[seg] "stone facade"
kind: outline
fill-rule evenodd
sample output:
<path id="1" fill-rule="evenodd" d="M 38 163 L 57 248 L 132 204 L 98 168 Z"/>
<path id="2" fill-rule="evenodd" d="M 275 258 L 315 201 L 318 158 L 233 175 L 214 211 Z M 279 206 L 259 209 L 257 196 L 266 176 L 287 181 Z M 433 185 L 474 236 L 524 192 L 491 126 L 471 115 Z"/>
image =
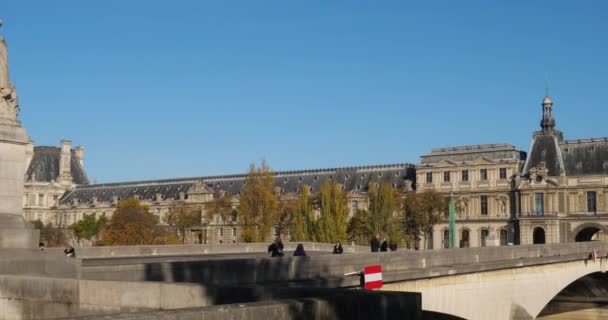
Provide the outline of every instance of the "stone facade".
<path id="1" fill-rule="evenodd" d="M 148 205 L 153 213 L 158 216 L 161 225 L 166 225 L 166 219 L 170 206 L 176 203 L 182 203 L 200 207 L 205 212 L 205 204 L 222 194 L 227 192 L 233 195 L 233 210 L 237 208 L 241 189 L 247 176 L 245 173 L 234 175 L 193 177 L 189 178 L 86 185 L 72 182 L 73 188 L 65 192 L 53 207 L 48 208 L 47 221 L 64 223 L 69 225 L 81 219 L 84 214 L 104 215 L 111 217 L 119 201 L 134 197 L 140 199 L 144 205 Z M 297 197 L 304 185 L 308 186 L 312 194 L 317 193 L 324 182 L 333 180 L 339 183 L 348 196 L 349 215 L 353 215 L 357 209 L 368 209 L 367 190 L 371 182 L 387 182 L 403 192 L 413 191 L 413 182 L 415 178 L 415 167 L 410 164 L 384 165 L 292 171 L 280 171 L 274 173 L 274 192 L 284 197 Z M 229 221 L 223 221 L 217 216 L 208 220 L 203 217 L 202 226 L 190 230 L 188 237 L 189 243 L 235 243 L 240 240 L 241 230 L 235 217 Z M 30 184 L 30 194 L 35 194 L 35 184 Z M 31 207 L 30 212 L 42 212 Z"/>
<path id="2" fill-rule="evenodd" d="M 454 199 L 456 209 L 457 243 L 463 247 L 477 247 L 489 245 L 548 243 L 561 243 L 605 238 L 608 233 L 608 138 L 573 140 L 564 140 L 563 133 L 555 129 L 555 121 L 552 116 L 553 102 L 546 96 L 542 104 L 543 115 L 541 130 L 533 133 L 530 151 L 526 153 L 507 143 L 462 146 L 432 149 L 430 153 L 422 156 L 419 165 L 401 164 L 275 172 L 275 193 L 285 197 L 296 197 L 303 185 L 308 185 L 314 195 L 325 181 L 332 179 L 340 183 L 348 195 L 349 211 L 351 215 L 358 209 L 368 209 L 367 187 L 373 182 L 387 181 L 402 192 L 420 192 L 430 189 L 437 190 Z M 227 192 L 233 195 L 233 209 L 238 208 L 238 201 L 246 174 L 128 182 L 90 185 L 83 167 L 83 147 L 72 148 L 70 141 L 62 141 L 60 147 L 35 147 L 28 145 L 26 159 L 28 164 L 23 202 L 26 219 L 43 221 L 66 226 L 78 221 L 86 214 L 111 216 L 118 201 L 136 196 L 157 215 L 161 224 L 166 224 L 166 217 L 172 204 L 183 203 L 201 207 L 204 212 L 205 205 L 215 197 Z M 192 229 L 188 235 L 189 243 L 234 243 L 239 241 L 241 232 L 235 218 L 223 222 L 218 216 L 202 222 L 202 226 Z M 449 236 L 448 220 L 437 225 L 423 245 L 429 249 L 447 248 Z"/>
<path id="3" fill-rule="evenodd" d="M 29 221 L 39 220 L 45 223 L 51 222 L 55 225 L 65 226 L 67 222 L 63 215 L 57 212 L 60 199 L 67 191 L 89 183 L 84 167 L 84 147 L 72 148 L 71 141 L 61 140 L 59 147 L 45 146 L 34 147 L 32 142 L 27 147 L 25 185 L 23 200 L 24 218 Z"/>
<path id="4" fill-rule="evenodd" d="M 444 193 L 455 200 L 457 233 L 456 238 L 461 247 L 474 247 L 485 246 L 489 240 L 490 234 L 495 234 L 503 244 L 512 243 L 515 235 L 512 220 L 515 210 L 512 200 L 512 182 L 513 178 L 520 175 L 525 154 L 509 144 L 489 144 L 433 149 L 431 153 L 421 157 L 421 162 L 417 169 L 417 192 L 433 189 Z M 449 244 L 448 222 L 446 221 L 435 226 L 433 234 L 428 236 L 426 248 L 447 248 Z"/>
<path id="5" fill-rule="evenodd" d="M 508 144 L 481 145 L 433 149 L 431 154 L 423 156 L 417 170 L 417 192 L 431 188 L 453 196 L 456 204 L 457 216 L 456 222 L 458 243 L 463 247 L 489 245 L 487 238 L 495 240 L 494 244 L 525 244 L 562 243 L 606 239 L 608 234 L 608 138 L 597 138 L 566 141 L 562 132 L 556 130 L 556 122 L 553 116 L 553 103 L 547 95 L 541 104 L 542 110 L 541 131 L 534 132 L 529 152 L 525 153 Z M 445 247 L 449 238 L 448 221 L 435 226 L 430 247 L 437 248 Z"/>

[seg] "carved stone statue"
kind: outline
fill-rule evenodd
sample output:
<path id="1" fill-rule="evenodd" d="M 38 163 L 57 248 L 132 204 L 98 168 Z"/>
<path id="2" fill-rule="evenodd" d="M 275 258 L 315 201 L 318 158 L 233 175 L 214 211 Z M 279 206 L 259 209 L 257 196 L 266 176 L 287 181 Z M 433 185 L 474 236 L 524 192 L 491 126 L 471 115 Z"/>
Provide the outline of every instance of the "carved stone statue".
<path id="1" fill-rule="evenodd" d="M 8 50 L 5 39 L 0 34 L 0 123 L 12 125 L 19 125 L 17 118 L 19 110 L 18 100 L 16 90 L 10 80 L 8 64 Z M 0 19 L 0 29 L 2 25 L 2 21 Z"/>
<path id="2" fill-rule="evenodd" d="M 8 69 L 8 52 L 6 43 L 4 38 L 0 34 L 0 88 L 7 88 L 11 87 L 10 79 Z M 2 20 L 0 20 L 0 29 L 2 26 Z"/>

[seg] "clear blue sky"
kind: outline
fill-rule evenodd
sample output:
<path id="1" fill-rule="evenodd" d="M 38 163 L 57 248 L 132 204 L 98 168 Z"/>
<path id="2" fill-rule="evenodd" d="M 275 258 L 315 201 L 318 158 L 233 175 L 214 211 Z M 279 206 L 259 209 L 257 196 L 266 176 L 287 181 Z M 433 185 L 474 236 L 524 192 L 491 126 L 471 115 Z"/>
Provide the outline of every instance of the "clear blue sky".
<path id="1" fill-rule="evenodd" d="M 606 97 L 608 82 L 608 1 L 424 1 L 417 5 L 407 1 L 186 1 L 116 0 L 94 1 L 38 1 L 6 0 L 0 8 L 5 24 L 1 31 L 9 43 L 12 78 L 19 91 L 22 110 L 20 118 L 38 145 L 56 145 L 63 137 L 85 147 L 85 164 L 90 178 L 102 182 L 246 172 L 249 163 L 265 158 L 275 170 L 299 169 L 406 162 L 415 162 L 433 147 L 469 144 L 508 142 L 527 151 L 532 132 L 538 128 L 546 75 L 549 79 L 558 126 L 568 139 L 608 136 Z"/>

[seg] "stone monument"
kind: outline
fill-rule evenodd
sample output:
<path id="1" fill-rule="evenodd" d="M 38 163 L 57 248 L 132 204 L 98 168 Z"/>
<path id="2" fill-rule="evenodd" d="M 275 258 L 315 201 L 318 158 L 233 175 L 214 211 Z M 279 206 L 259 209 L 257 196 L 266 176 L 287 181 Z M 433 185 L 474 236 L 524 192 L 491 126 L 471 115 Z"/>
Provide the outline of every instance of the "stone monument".
<path id="1" fill-rule="evenodd" d="M 30 138 L 18 119 L 19 107 L 16 89 L 10 80 L 8 64 L 8 48 L 5 40 L 0 33 L 0 248 L 36 248 L 39 236 L 38 230 L 34 230 L 32 226 L 25 222 L 22 209 L 23 205 L 24 180 L 26 167 L 26 145 L 30 142 Z M 0 29 L 3 23 L 0 19 Z"/>

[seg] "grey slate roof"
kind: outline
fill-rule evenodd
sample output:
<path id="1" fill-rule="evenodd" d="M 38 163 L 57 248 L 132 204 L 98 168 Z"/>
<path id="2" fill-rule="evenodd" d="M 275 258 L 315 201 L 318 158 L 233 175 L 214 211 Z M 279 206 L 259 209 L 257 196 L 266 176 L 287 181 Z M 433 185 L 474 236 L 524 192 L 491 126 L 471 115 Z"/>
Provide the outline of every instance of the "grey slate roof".
<path id="1" fill-rule="evenodd" d="M 549 133 L 537 132 L 534 136 L 530 151 L 525 165 L 523 174 L 525 175 L 529 174 L 529 170 L 534 167 L 541 166 L 541 162 L 544 162 L 544 166 L 548 169 L 548 176 L 560 176 L 564 169 L 562 165 L 562 157 L 559 142 L 561 135 L 553 133 Z"/>
<path id="2" fill-rule="evenodd" d="M 26 181 L 35 181 L 46 182 L 57 181 L 59 174 L 60 167 L 61 149 L 57 147 L 45 146 L 39 146 L 34 148 L 34 154 L 26 173 Z M 74 183 L 78 185 L 84 185 L 89 183 L 86 173 L 75 156 L 75 152 L 72 150 L 71 163 L 71 173 Z"/>
<path id="3" fill-rule="evenodd" d="M 566 174 L 571 176 L 588 175 L 604 175 L 608 174 L 608 138 L 593 138 L 591 139 L 587 139 L 564 141 L 560 144 L 566 172 Z"/>
<path id="4" fill-rule="evenodd" d="M 498 143 L 496 144 L 492 144 L 470 145 L 439 148 L 432 149 L 430 154 L 421 156 L 421 164 L 424 165 L 436 164 L 444 160 L 449 160 L 459 162 L 471 162 L 483 157 L 489 159 L 496 161 L 505 160 L 524 160 L 527 153 L 517 150 L 514 145 L 505 143 Z"/>
<path id="5" fill-rule="evenodd" d="M 211 176 L 158 180 L 114 183 L 80 186 L 64 195 L 60 201 L 62 205 L 72 204 L 74 199 L 78 199 L 78 203 L 93 203 L 93 199 L 102 202 L 109 202 L 114 198 L 125 199 L 137 196 L 141 199 L 145 199 L 154 201 L 157 193 L 161 193 L 164 199 L 179 199 L 180 193 L 185 193 L 199 181 L 203 181 L 206 188 L 211 192 L 223 190 L 238 197 L 248 174 L 236 174 L 234 175 Z M 291 171 L 274 172 L 274 186 L 279 188 L 286 193 L 299 193 L 304 184 L 311 187 L 313 193 L 318 192 L 321 185 L 329 179 L 333 179 L 344 186 L 344 190 L 348 192 L 353 191 L 366 192 L 370 182 L 388 182 L 397 188 L 404 188 L 407 180 L 411 181 L 415 184 L 415 170 L 412 164 L 391 164 L 385 165 Z"/>

